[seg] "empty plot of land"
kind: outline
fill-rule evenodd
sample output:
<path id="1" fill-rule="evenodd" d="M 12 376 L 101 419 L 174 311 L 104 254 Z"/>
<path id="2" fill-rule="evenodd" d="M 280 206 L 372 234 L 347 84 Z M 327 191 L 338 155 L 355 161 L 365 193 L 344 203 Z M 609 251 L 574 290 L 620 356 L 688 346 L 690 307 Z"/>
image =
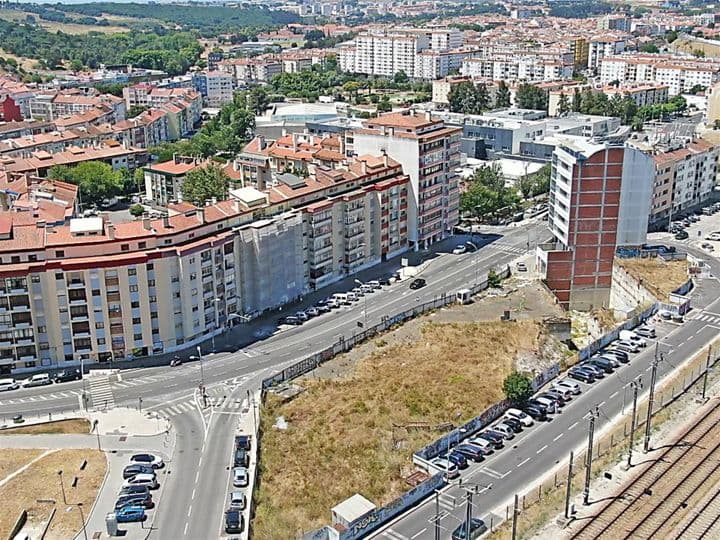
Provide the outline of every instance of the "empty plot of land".
<path id="1" fill-rule="evenodd" d="M 669 293 L 676 289 L 688 280 L 688 264 L 686 260 L 666 261 L 659 257 L 645 258 L 618 259 L 615 261 L 635 279 L 642 282 L 643 286 L 659 299 L 665 299 Z"/>
<path id="2" fill-rule="evenodd" d="M 263 417 L 263 438 L 261 446 L 261 478 L 257 499 L 254 536 L 259 539 L 294 538 L 299 531 L 308 531 L 330 520 L 330 508 L 358 491 L 379 505 L 388 502 L 407 489 L 403 479 L 412 470 L 411 453 L 440 436 L 434 428 L 446 423 L 457 425 L 469 419 L 503 397 L 502 381 L 512 370 L 517 357 L 530 356 L 543 347 L 545 337 L 541 323 L 530 320 L 509 322 L 447 323 L 425 323 L 418 334 L 403 342 L 383 346 L 333 380 L 306 378 L 299 382 L 307 390 L 290 402 L 281 403 L 276 396 L 269 395 Z M 287 421 L 287 430 L 272 427 L 280 415 Z"/>
<path id="3" fill-rule="evenodd" d="M 45 450 L 35 449 L 15 449 L 0 451 L 0 483 L 10 474 L 16 471 L 36 457 L 43 453 Z"/>
<path id="4" fill-rule="evenodd" d="M 64 22 L 50 21 L 42 19 L 35 13 L 12 9 L 8 10 L 5 9 L 0 12 L 0 19 L 12 21 L 25 21 L 27 16 L 33 17 L 41 27 L 51 32 L 61 31 L 67 34 L 82 34 L 92 32 L 109 33 L 128 32 L 129 28 L 121 26 L 87 25 L 69 22 Z"/>
<path id="5" fill-rule="evenodd" d="M 30 435 L 53 434 L 88 434 L 90 431 L 90 425 L 87 419 L 82 418 L 80 419 L 72 419 L 11 428 L 0 430 L 0 435 Z"/>
<path id="6" fill-rule="evenodd" d="M 59 450 L 44 457 L 31 465 L 0 488 L 0 498 L 3 502 L 0 514 L 0 538 L 7 538 L 16 519 L 23 509 L 28 510 L 28 524 L 40 527 L 48 518 L 54 507 L 56 511 L 45 540 L 66 540 L 75 536 L 82 528 L 81 516 L 77 504 L 82 503 L 86 518 L 101 486 L 107 466 L 105 456 L 101 451 L 84 449 L 82 450 Z M 62 470 L 66 504 L 63 498 L 58 471 Z M 16 454 L 19 450 L 0 450 L 0 457 L 7 453 Z M 80 471 L 80 464 L 87 459 L 87 465 Z M 77 488 L 71 485 L 74 477 L 77 477 Z"/>

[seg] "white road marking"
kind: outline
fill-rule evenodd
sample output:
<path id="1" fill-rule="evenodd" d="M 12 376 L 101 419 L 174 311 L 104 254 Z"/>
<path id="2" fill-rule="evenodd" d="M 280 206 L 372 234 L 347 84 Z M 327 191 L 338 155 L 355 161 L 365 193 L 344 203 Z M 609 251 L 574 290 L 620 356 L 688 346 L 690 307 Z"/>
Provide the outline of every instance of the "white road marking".
<path id="1" fill-rule="evenodd" d="M 530 458 L 526 458 L 526 459 L 520 462 L 517 466 L 518 468 L 522 466 L 528 462 L 529 460 L 530 462 Z"/>
<path id="2" fill-rule="evenodd" d="M 612 394 L 610 396 L 611 399 L 618 395 L 618 391 L 617 391 Z"/>
<path id="3" fill-rule="evenodd" d="M 568 430 L 570 430 L 574 428 L 578 423 L 579 422 L 577 422 L 573 423 L 570 427 L 569 425 Z"/>
<path id="4" fill-rule="evenodd" d="M 184 531 L 183 535 L 185 536 L 187 535 L 188 525 L 189 527 L 189 522 L 186 522 L 184 529 Z"/>
<path id="5" fill-rule="evenodd" d="M 187 515 L 188 519 L 191 515 L 192 510 L 192 506 L 190 506 L 188 511 Z"/>
<path id="6" fill-rule="evenodd" d="M 196 492 L 196 489 L 194 488 L 191 495 L 191 500 L 194 500 Z"/>
<path id="7" fill-rule="evenodd" d="M 413 540 L 425 532 L 426 532 L 427 528 L 423 528 L 422 530 L 415 534 L 416 535 L 411 536 L 411 540 Z"/>
<path id="8" fill-rule="evenodd" d="M 560 439 L 563 435 L 563 433 L 560 433 L 560 434 L 556 436 L 553 440 L 554 442 Z"/>
<path id="9" fill-rule="evenodd" d="M 547 447 L 547 445 L 544 445 L 543 447 L 536 451 L 536 454 L 539 454 L 543 452 Z"/>

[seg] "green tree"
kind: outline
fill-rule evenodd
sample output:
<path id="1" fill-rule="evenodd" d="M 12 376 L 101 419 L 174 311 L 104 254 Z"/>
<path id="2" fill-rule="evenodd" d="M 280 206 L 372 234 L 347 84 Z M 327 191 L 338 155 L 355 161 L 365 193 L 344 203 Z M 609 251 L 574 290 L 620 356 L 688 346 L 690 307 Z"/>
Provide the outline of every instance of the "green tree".
<path id="1" fill-rule="evenodd" d="M 480 114 L 489 107 L 489 95 L 485 85 L 475 86 L 471 81 L 465 81 L 454 85 L 448 95 L 449 107 L 451 112 L 458 112 L 466 114 Z"/>
<path id="2" fill-rule="evenodd" d="M 639 49 L 640 52 L 649 53 L 659 53 L 660 51 L 658 47 L 653 43 L 646 43 L 642 45 L 641 45 Z"/>
<path id="3" fill-rule="evenodd" d="M 565 114 L 570 111 L 570 104 L 567 96 L 561 91 L 558 102 L 558 112 L 561 116 Z"/>
<path id="4" fill-rule="evenodd" d="M 405 71 L 401 70 L 394 74 L 393 81 L 394 83 L 399 84 L 403 84 L 409 82 L 409 78 Z"/>
<path id="5" fill-rule="evenodd" d="M 143 215 L 145 211 L 143 205 L 139 204 L 133 204 L 129 209 L 130 214 L 134 217 L 137 218 Z"/>
<path id="6" fill-rule="evenodd" d="M 487 166 L 478 168 L 468 182 L 468 188 L 465 193 L 461 194 L 460 205 L 462 211 L 480 217 L 485 217 L 504 209 L 513 209 L 518 205 L 520 200 L 516 190 L 505 187 L 505 180 L 498 166 Z"/>
<path id="7" fill-rule="evenodd" d="M 181 188 L 184 200 L 189 201 L 197 205 L 202 205 L 207 201 L 214 198 L 219 200 L 223 200 L 227 198 L 227 194 L 229 182 L 229 178 L 221 168 L 215 165 L 207 165 L 209 166 L 196 168 L 188 173 L 184 182 Z"/>
<path id="8" fill-rule="evenodd" d="M 572 102 L 572 111 L 575 112 L 580 112 L 582 107 L 582 97 L 580 92 L 578 88 L 575 88 L 574 90 Z"/>
<path id="9" fill-rule="evenodd" d="M 638 109 L 637 105 L 635 101 L 630 95 L 626 93 L 622 100 L 621 115 L 620 113 L 621 120 L 624 125 L 630 125 L 637 113 Z"/>
<path id="10" fill-rule="evenodd" d="M 699 49 L 695 49 L 692 53 L 696 58 L 705 58 L 706 54 L 703 50 Z"/>
<path id="11" fill-rule="evenodd" d="M 678 37 L 678 32 L 674 30 L 670 30 L 665 33 L 665 38 L 666 40 L 669 44 L 674 42 Z"/>
<path id="12" fill-rule="evenodd" d="M 523 403 L 529 399 L 533 394 L 532 379 L 526 374 L 514 371 L 503 380 L 503 389 L 505 394 L 508 399 L 516 403 Z"/>
<path id="13" fill-rule="evenodd" d="M 502 281 L 500 277 L 494 269 L 490 269 L 487 276 L 487 281 L 488 287 L 493 288 L 500 288 L 502 284 Z"/>
<path id="14" fill-rule="evenodd" d="M 52 167 L 48 174 L 48 178 L 63 180 L 74 184 L 79 187 L 81 202 L 86 205 L 99 204 L 105 199 L 111 198 L 123 192 L 124 183 L 123 173 L 102 162 L 96 161 L 88 161 L 72 167 L 62 165 Z"/>
<path id="15" fill-rule="evenodd" d="M 138 105 L 132 105 L 127 111 L 127 115 L 125 115 L 129 118 L 133 118 L 141 114 L 147 110 L 147 107 L 142 106 Z"/>
<path id="16" fill-rule="evenodd" d="M 498 87 L 495 96 L 495 108 L 505 108 L 510 107 L 511 96 L 510 95 L 510 91 L 505 81 L 501 80 L 498 84 Z"/>
<path id="17" fill-rule="evenodd" d="M 527 175 L 520 178 L 518 186 L 523 198 L 528 199 L 544 193 L 548 193 L 549 191 L 551 169 L 549 164 L 546 164 L 534 174 Z"/>
<path id="18" fill-rule="evenodd" d="M 536 86 L 529 84 L 521 84 L 518 88 L 515 99 L 516 106 L 523 109 L 547 110 L 548 101 L 546 92 Z"/>

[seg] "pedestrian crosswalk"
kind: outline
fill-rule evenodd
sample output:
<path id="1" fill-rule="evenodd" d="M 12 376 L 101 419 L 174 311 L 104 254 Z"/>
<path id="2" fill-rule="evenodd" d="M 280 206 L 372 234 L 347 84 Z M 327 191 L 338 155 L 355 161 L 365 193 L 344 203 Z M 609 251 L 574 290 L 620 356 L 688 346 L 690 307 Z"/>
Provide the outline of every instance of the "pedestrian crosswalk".
<path id="1" fill-rule="evenodd" d="M 181 414 L 192 412 L 197 410 L 194 400 L 188 400 L 186 401 L 166 406 L 156 411 L 159 415 L 168 418 Z"/>
<path id="2" fill-rule="evenodd" d="M 489 244 L 488 243 L 488 247 L 505 253 L 522 255 L 528 252 L 528 249 L 523 247 L 517 246 L 504 242 L 493 242 Z"/>
<path id="3" fill-rule="evenodd" d="M 248 410 L 248 403 L 247 399 L 235 399 L 231 396 L 218 393 L 209 392 L 206 404 L 200 398 L 200 403 L 196 403 L 195 398 L 189 398 L 182 402 L 168 404 L 154 410 L 157 414 L 166 418 L 171 418 L 175 416 L 199 411 L 205 414 L 213 412 L 220 413 L 239 413 Z"/>
<path id="4" fill-rule="evenodd" d="M 108 376 L 95 376 L 87 378 L 90 396 L 92 403 L 92 407 L 96 409 L 109 409 L 113 408 L 115 404 L 112 390 Z"/>
<path id="5" fill-rule="evenodd" d="M 134 387 L 150 383 L 158 382 L 170 379 L 169 375 L 150 375 L 152 376 L 147 376 L 130 379 L 125 379 L 112 383 L 112 388 L 122 388 L 122 389 Z"/>
<path id="6" fill-rule="evenodd" d="M 717 315 L 709 313 L 698 312 L 689 318 L 692 319 L 702 321 L 711 324 L 716 324 L 720 325 L 720 315 Z"/>

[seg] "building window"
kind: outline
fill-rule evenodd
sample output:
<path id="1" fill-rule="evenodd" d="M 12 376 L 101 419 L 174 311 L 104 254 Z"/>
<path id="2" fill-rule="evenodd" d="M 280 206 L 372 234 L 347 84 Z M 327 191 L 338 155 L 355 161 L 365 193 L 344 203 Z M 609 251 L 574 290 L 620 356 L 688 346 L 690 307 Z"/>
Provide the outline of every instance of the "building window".
<path id="1" fill-rule="evenodd" d="M 129 244 L 121 244 L 121 251 L 125 251 L 123 252 L 129 251 Z"/>
<path id="2" fill-rule="evenodd" d="M 139 301 L 134 301 L 132 302 L 131 303 L 131 308 L 139 308 Z"/>
<path id="3" fill-rule="evenodd" d="M 65 254 L 63 250 L 56 250 L 55 254 L 56 258 L 64 258 Z"/>
<path id="4" fill-rule="evenodd" d="M 104 329 L 104 323 L 102 322 L 96 322 L 95 324 L 95 328 L 98 329 Z"/>
<path id="5" fill-rule="evenodd" d="M 154 270 L 154 263 L 147 263 L 146 267 L 148 272 Z"/>
<path id="6" fill-rule="evenodd" d="M 38 275 L 32 275 L 31 278 L 31 282 L 34 283 L 39 283 L 40 281 L 40 276 Z"/>
<path id="7" fill-rule="evenodd" d="M 37 331 L 38 329 L 38 333 L 46 333 L 47 331 L 46 326 L 38 326 Z"/>
<path id="8" fill-rule="evenodd" d="M 95 296 L 100 296 L 101 292 L 99 289 L 92 289 L 92 295 Z"/>
<path id="9" fill-rule="evenodd" d="M 137 341 L 142 341 L 143 338 L 142 333 L 136 334 L 138 333 L 134 334 L 134 340 Z"/>
<path id="10" fill-rule="evenodd" d="M 138 248 L 141 249 L 145 249 L 146 247 L 146 242 L 143 241 L 138 243 Z"/>
<path id="11" fill-rule="evenodd" d="M 130 276 L 134 276 L 138 273 L 137 272 L 135 268 L 129 268 L 128 271 L 128 275 Z"/>
<path id="12" fill-rule="evenodd" d="M 132 318 L 132 323 L 135 324 L 141 324 L 141 318 L 137 317 L 136 318 Z"/>
<path id="13" fill-rule="evenodd" d="M 97 340 L 97 344 L 100 345 L 105 345 L 106 341 L 105 338 L 98 338 Z"/>
<path id="14" fill-rule="evenodd" d="M 34 361 L 26 361 L 24 364 L 26 368 L 32 368 L 36 366 L 36 362 Z"/>
<path id="15" fill-rule="evenodd" d="M 62 280 L 64 279 L 63 274 L 62 272 L 56 272 L 55 275 L 56 280 Z"/>
<path id="16" fill-rule="evenodd" d="M 155 296 L 149 296 L 149 302 L 152 303 L 156 303 L 157 301 L 157 297 Z"/>
<path id="17" fill-rule="evenodd" d="M 132 292 L 138 292 L 138 286 L 136 285 L 130 285 L 129 287 L 129 291 Z"/>
<path id="18" fill-rule="evenodd" d="M 149 279 L 148 282 L 148 286 L 150 287 L 154 287 L 156 283 L 154 279 Z"/>
<path id="19" fill-rule="evenodd" d="M 149 314 L 151 315 L 151 319 L 157 319 L 158 317 L 158 312 L 154 311 L 153 311 Z"/>
<path id="20" fill-rule="evenodd" d="M 190 280 L 195 280 L 197 277 L 196 273 L 192 272 L 194 273 L 190 273 Z"/>

